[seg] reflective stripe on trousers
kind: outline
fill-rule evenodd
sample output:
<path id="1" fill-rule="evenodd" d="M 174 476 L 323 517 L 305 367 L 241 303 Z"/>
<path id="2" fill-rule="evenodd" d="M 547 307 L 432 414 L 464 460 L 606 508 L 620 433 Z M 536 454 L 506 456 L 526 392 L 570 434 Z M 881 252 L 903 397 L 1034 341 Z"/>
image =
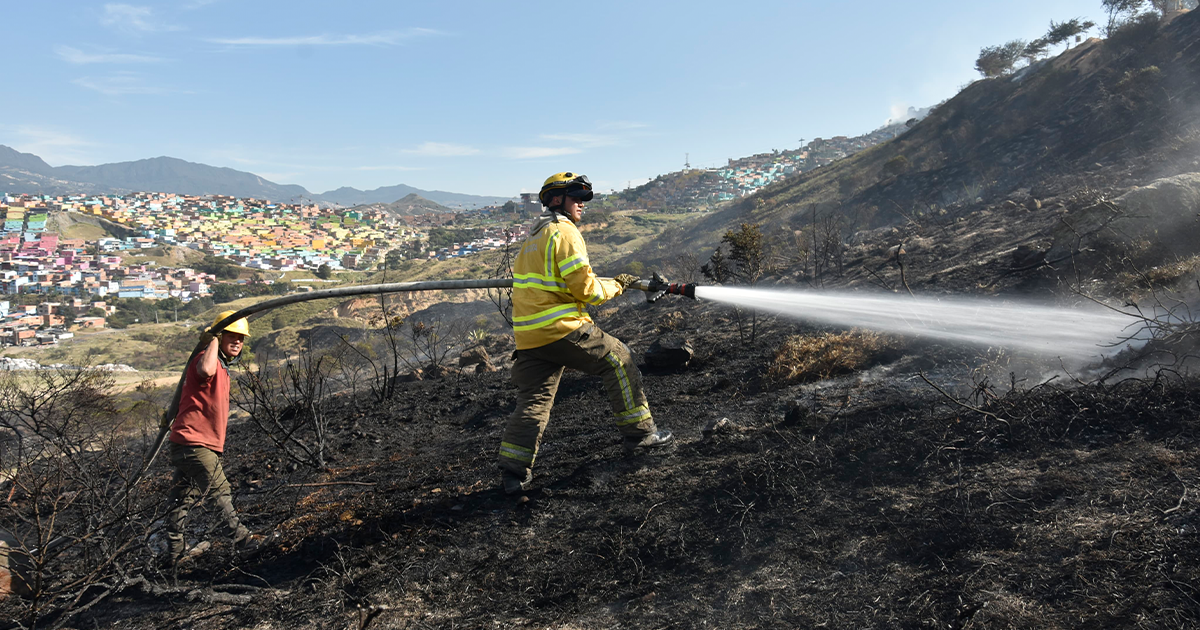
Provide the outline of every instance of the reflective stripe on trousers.
<path id="1" fill-rule="evenodd" d="M 499 454 L 499 466 L 521 476 L 533 466 L 543 432 L 547 424 L 564 368 L 571 368 L 602 378 L 618 430 L 626 437 L 639 437 L 653 432 L 655 427 L 642 386 L 640 374 L 627 347 L 620 341 L 593 325 L 587 325 L 546 346 L 518 351 L 512 370 L 512 381 L 517 388 L 517 408 L 510 418 L 503 437 Z"/>

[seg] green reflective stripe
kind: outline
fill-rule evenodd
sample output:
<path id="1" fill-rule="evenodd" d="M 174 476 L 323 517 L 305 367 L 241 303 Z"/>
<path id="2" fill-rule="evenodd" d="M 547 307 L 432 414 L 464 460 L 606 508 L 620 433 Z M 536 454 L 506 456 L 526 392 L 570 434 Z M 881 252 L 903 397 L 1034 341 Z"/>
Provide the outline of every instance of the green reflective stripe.
<path id="1" fill-rule="evenodd" d="M 563 278 L 556 276 L 549 276 L 535 272 L 527 272 L 523 273 L 514 273 L 514 279 L 537 279 L 550 282 L 561 282 L 565 284 L 565 282 Z"/>
<path id="2" fill-rule="evenodd" d="M 622 363 L 611 351 L 609 354 L 605 355 L 605 359 L 612 365 L 620 383 L 624 401 L 624 405 L 627 410 L 635 407 L 627 375 Z"/>
<path id="3" fill-rule="evenodd" d="M 582 256 L 577 256 L 577 257 L 564 261 L 559 264 L 559 270 L 562 276 L 566 276 L 588 264 L 586 257 Z"/>
<path id="4" fill-rule="evenodd" d="M 533 450 L 506 442 L 501 442 L 500 456 L 505 457 L 528 464 L 532 464 L 535 454 Z"/>
<path id="5" fill-rule="evenodd" d="M 514 322 L 533 323 L 546 317 L 546 316 L 570 310 L 575 311 L 579 310 L 575 303 L 558 305 L 530 315 L 514 316 Z"/>
<path id="6" fill-rule="evenodd" d="M 555 242 L 559 237 L 559 232 L 555 231 L 549 235 L 547 246 L 546 259 L 544 269 L 544 278 L 552 278 L 557 276 L 554 261 Z"/>
<path id="7" fill-rule="evenodd" d="M 624 426 L 638 423 L 650 416 L 650 411 L 646 405 L 640 405 L 637 407 L 627 411 L 616 414 L 616 422 L 617 426 Z"/>
<path id="8" fill-rule="evenodd" d="M 519 331 L 530 330 L 546 326 L 556 320 L 579 314 L 581 310 L 574 304 L 567 304 L 555 307 L 527 316 L 514 317 L 514 330 Z"/>
<path id="9" fill-rule="evenodd" d="M 597 292 L 588 298 L 587 301 L 591 304 L 598 305 L 604 302 L 607 298 L 602 285 L 597 280 Z"/>
<path id="10" fill-rule="evenodd" d="M 545 278 L 539 274 L 531 273 L 526 274 L 514 274 L 513 288 L 527 288 L 545 290 L 553 292 L 568 292 L 567 283 Z"/>

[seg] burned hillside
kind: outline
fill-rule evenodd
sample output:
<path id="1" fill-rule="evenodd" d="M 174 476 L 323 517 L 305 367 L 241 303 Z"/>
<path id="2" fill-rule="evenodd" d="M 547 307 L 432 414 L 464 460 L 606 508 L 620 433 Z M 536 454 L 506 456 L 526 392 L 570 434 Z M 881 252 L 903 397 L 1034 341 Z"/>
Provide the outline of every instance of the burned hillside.
<path id="1" fill-rule="evenodd" d="M 731 204 L 686 228 L 671 230 L 629 259 L 666 261 L 681 253 L 715 245 L 723 232 L 744 223 L 758 223 L 791 233 L 820 222 L 836 223 L 843 236 L 864 229 L 904 224 L 924 216 L 974 211 L 1016 196 L 1057 197 L 1084 188 L 1108 190 L 1144 185 L 1154 180 L 1200 170 L 1200 46 L 1200 13 L 1192 10 L 1166 22 L 1152 19 L 1132 25 L 1106 40 L 1091 39 L 1052 58 L 1038 62 L 1010 76 L 976 81 L 937 107 L 911 129 L 891 141 L 808 173 L 795 175 Z"/>
<path id="2" fill-rule="evenodd" d="M 1199 476 L 1196 383 L 1182 371 L 1116 372 L 1103 381 L 1000 350 L 898 338 L 872 345 L 831 329 L 764 317 L 751 342 L 745 314 L 721 305 L 668 296 L 651 305 L 635 294 L 596 311 L 598 324 L 629 343 L 642 363 L 654 417 L 679 437 L 676 449 L 662 457 L 624 458 L 597 380 L 570 372 L 562 383 L 527 502 L 505 496 L 498 486 L 494 449 L 516 398 L 506 372 L 512 339 L 494 335 L 481 340 L 498 371 L 463 369 L 398 384 L 390 398 L 364 388 L 329 398 L 322 405 L 328 449 L 322 466 L 305 465 L 271 445 L 253 421 L 232 425 L 226 462 L 246 522 L 271 538 L 256 555 L 240 556 L 219 541 L 184 565 L 176 578 L 153 567 L 160 540 L 150 517 L 114 572 L 82 592 L 81 604 L 103 595 L 94 606 L 57 618 L 52 605 L 39 626 L 160 628 L 743 627 L 1138 627 L 1190 627 L 1200 618 L 1195 592 L 1199 517 L 1192 498 Z M 762 279 L 762 285 L 798 288 L 815 286 L 897 294 L 936 292 L 1063 295 L 1084 269 L 1097 280 L 1126 242 L 1102 237 L 1077 242 L 1078 266 L 1051 254 L 1031 264 L 1026 243 L 1051 242 L 1064 217 L 1091 216 L 1111 200 L 1086 192 L 1047 200 L 1044 214 L 1015 203 L 929 225 L 873 231 L 845 251 L 843 272 L 783 266 Z M 854 346 L 869 350 L 839 369 L 779 377 L 797 359 L 779 351 L 795 338 L 816 338 L 835 332 L 820 352 Z M 1164 265 L 1155 287 L 1136 274 L 1103 276 L 1107 295 L 1187 287 L 1196 273 Z M 166 492 L 167 471 L 160 461 L 139 494 L 151 506 Z M 65 557 L 46 581 L 76 581 L 83 575 Z M 690 348 L 674 364 L 659 361 L 651 347 Z M 5 509 L 23 510 L 31 499 L 16 491 Z M 195 521 L 197 541 L 214 518 Z M 3 604 L 19 620 L 20 599 Z"/>
<path id="3" fill-rule="evenodd" d="M 4 407 L 47 435 L 88 408 L 122 430 L 87 434 L 88 446 L 9 474 L 0 521 L 21 524 L 32 556 L 18 571 L 38 576 L 41 599 L 11 596 L 0 603 L 0 626 L 88 628 L 777 628 L 782 627 L 953 628 L 1195 627 L 1200 621 L 1200 386 L 1194 374 L 1200 201 L 1193 121 L 1168 117 L 1121 123 L 1117 101 L 1094 100 L 1130 72 L 1157 63 L 1172 107 L 1195 97 L 1198 13 L 1164 24 L 1146 45 L 1126 49 L 1093 42 L 1031 69 L 1024 77 L 978 82 L 895 142 L 773 188 L 704 219 L 656 252 L 669 276 L 703 283 L 700 268 L 725 231 L 759 223 L 764 233 L 752 281 L 763 290 L 829 290 L 894 297 L 968 295 L 997 302 L 1034 299 L 1066 307 L 1095 301 L 1130 314 L 1129 348 L 1086 368 L 1006 349 L 817 325 L 669 295 L 650 305 L 638 292 L 592 310 L 598 325 L 628 343 L 639 362 L 655 420 L 676 434 L 678 445 L 661 455 L 625 457 L 599 380 L 568 371 L 561 384 L 529 493 L 514 499 L 500 490 L 495 451 L 517 395 L 509 380 L 513 339 L 483 326 L 467 330 L 435 369 L 374 372 L 354 356 L 385 363 L 387 326 L 429 343 L 428 326 L 460 315 L 473 322 L 491 306 L 423 305 L 393 320 L 344 303 L 343 321 L 301 334 L 287 396 L 323 390 L 325 396 L 286 398 L 283 390 L 259 392 L 260 418 L 231 423 L 225 461 L 245 523 L 267 537 L 261 549 L 241 555 L 221 540 L 200 548 L 174 573 L 157 567 L 169 467 L 160 460 L 125 494 L 117 494 L 140 465 L 161 399 L 148 392 L 114 397 L 100 380 L 62 382 L 75 403 L 42 411 L 21 380 L 0 378 Z M 295 425 L 299 439 L 323 445 L 318 458 L 270 432 Z M 901 152 L 916 166 L 880 180 L 873 171 Z M 209 539 L 216 517 L 193 518 L 191 542 Z M 86 518 L 56 532 L 45 528 L 47 514 Z M 124 512 L 87 511 L 106 496 L 120 496 Z M 264 350 L 283 347 L 274 332 Z"/>

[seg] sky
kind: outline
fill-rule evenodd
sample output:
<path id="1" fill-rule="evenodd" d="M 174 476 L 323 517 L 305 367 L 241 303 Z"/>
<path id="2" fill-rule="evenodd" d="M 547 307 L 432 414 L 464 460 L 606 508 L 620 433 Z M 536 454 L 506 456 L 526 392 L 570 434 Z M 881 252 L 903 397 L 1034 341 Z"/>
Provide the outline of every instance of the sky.
<path id="1" fill-rule="evenodd" d="M 863 134 L 912 108 L 944 102 L 979 76 L 973 65 L 981 47 L 1044 35 L 1050 22 L 1080 17 L 1102 23 L 1101 0 L 932 0 L 924 2 L 705 1 L 595 2 L 212 0 L 101 2 L 0 2 L 0 23 L 4 23 L 3 97 L 0 101 L 0 144 L 38 155 L 54 166 L 97 164 L 166 156 L 254 173 L 277 183 L 300 184 L 316 194 L 343 186 L 367 189 L 404 183 L 421 189 L 501 196 L 537 190 L 546 177 L 561 170 L 587 173 L 600 191 L 619 190 L 685 166 L 713 167 L 750 154 L 795 148 L 816 137 Z"/>

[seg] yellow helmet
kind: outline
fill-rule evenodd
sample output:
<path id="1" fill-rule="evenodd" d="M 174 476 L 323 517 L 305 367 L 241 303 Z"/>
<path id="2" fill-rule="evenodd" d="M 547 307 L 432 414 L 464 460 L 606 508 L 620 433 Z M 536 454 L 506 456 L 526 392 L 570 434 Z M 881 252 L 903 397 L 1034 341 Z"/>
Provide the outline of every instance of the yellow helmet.
<path id="1" fill-rule="evenodd" d="M 240 318 L 231 323 L 222 330 L 228 332 L 239 333 L 249 338 L 249 328 L 247 318 Z M 214 327 L 227 317 L 237 312 L 233 310 L 228 310 L 219 314 L 213 322 L 212 326 Z"/>
<path id="2" fill-rule="evenodd" d="M 590 201 L 593 197 L 592 184 L 586 175 L 562 172 L 553 175 L 546 179 L 539 193 L 539 199 L 543 205 L 549 206 L 547 192 L 563 191 L 567 194 L 583 201 Z"/>

